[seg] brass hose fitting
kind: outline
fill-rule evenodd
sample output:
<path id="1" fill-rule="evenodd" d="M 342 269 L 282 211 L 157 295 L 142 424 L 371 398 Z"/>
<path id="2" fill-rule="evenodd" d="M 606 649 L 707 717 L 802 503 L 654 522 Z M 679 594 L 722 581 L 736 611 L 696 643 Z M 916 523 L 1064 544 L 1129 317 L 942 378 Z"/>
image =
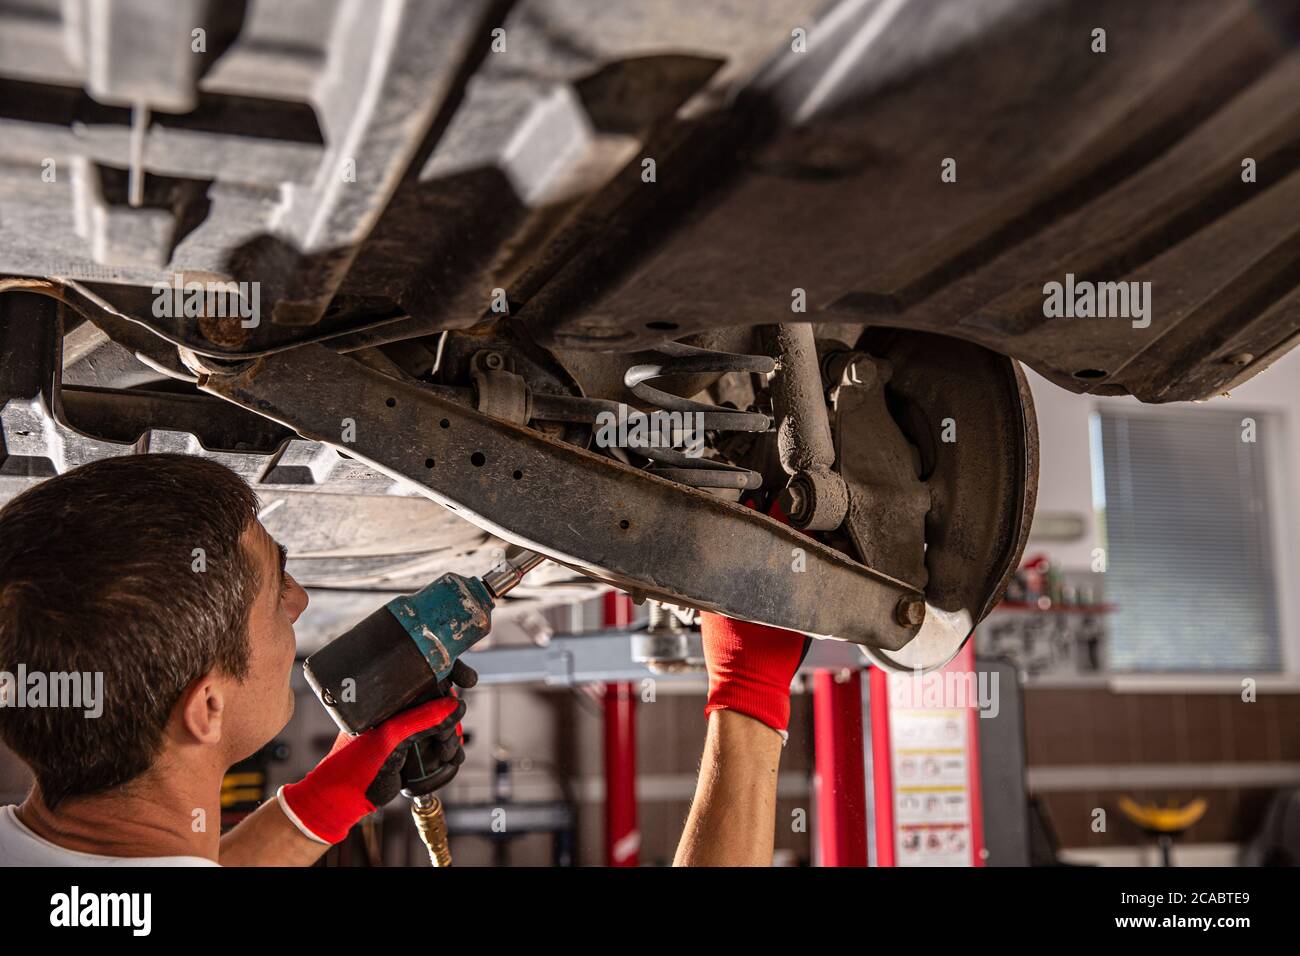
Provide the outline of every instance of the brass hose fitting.
<path id="1" fill-rule="evenodd" d="M 411 812 L 419 834 L 429 853 L 432 867 L 437 868 L 451 867 L 452 863 L 443 808 L 440 800 L 432 794 L 417 797 L 412 800 Z"/>

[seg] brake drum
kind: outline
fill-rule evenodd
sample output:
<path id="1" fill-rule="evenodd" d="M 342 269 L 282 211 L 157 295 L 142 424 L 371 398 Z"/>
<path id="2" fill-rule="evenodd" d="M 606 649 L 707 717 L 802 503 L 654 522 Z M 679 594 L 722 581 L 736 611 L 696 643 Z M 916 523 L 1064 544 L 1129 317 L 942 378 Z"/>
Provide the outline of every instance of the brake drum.
<path id="1" fill-rule="evenodd" d="M 1038 473 L 1038 437 L 1033 402 L 1023 371 L 1015 360 L 974 344 L 946 336 L 897 329 L 871 328 L 859 339 L 858 348 L 880 362 L 885 410 L 910 448 L 915 478 L 929 493 L 928 508 L 918 515 L 915 488 L 907 481 L 897 507 L 865 510 L 871 526 L 848 527 L 860 560 L 923 587 L 927 605 L 926 620 L 915 639 L 897 651 L 862 647 L 870 661 L 891 670 L 926 671 L 948 664 L 999 600 L 1019 563 L 1029 531 L 1036 496 Z M 878 449 L 889 446 L 888 422 L 877 421 L 874 431 L 867 422 L 837 421 L 837 457 L 852 488 L 856 442 Z M 916 568 L 917 552 L 901 545 L 921 532 L 923 522 L 924 570 Z"/>

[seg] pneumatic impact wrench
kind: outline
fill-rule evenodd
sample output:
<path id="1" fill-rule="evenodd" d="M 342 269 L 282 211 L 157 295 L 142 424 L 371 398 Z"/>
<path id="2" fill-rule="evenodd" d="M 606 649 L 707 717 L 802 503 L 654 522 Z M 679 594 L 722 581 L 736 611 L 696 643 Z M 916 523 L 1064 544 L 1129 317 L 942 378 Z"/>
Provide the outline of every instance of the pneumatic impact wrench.
<path id="1" fill-rule="evenodd" d="M 303 664 L 306 679 L 337 725 L 350 736 L 362 734 L 403 710 L 440 696 L 457 658 L 489 634 L 495 602 L 519 584 L 525 574 L 544 560 L 543 555 L 524 550 L 479 579 L 447 573 L 417 593 L 395 598 L 311 656 Z M 403 794 L 412 800 L 412 814 L 435 867 L 451 865 L 441 804 L 433 792 L 451 780 L 459 769 L 454 763 L 426 773 L 418 747 L 413 747 L 402 772 Z"/>

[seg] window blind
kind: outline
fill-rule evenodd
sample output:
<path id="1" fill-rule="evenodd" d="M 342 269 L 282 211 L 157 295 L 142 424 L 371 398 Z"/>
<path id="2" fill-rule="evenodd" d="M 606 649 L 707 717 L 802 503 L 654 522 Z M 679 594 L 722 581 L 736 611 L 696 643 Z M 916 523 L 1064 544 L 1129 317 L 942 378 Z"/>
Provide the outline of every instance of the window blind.
<path id="1" fill-rule="evenodd" d="M 1248 674 L 1282 669 L 1265 450 L 1271 434 L 1266 413 L 1201 409 L 1192 412 L 1155 415 L 1139 411 L 1103 410 L 1093 416 L 1094 491 L 1106 552 L 1105 598 L 1119 607 L 1110 620 L 1107 665 L 1118 671 L 1215 671 Z M 1243 419 L 1253 419 L 1255 441 L 1243 441 Z"/>

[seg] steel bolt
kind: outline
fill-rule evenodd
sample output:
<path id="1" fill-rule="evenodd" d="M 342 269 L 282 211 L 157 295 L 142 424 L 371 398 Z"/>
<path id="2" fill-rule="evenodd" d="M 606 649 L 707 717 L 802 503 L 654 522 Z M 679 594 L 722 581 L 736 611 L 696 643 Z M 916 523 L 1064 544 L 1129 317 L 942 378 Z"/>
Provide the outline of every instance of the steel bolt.
<path id="1" fill-rule="evenodd" d="M 924 600 L 909 596 L 904 596 L 898 603 L 895 610 L 895 618 L 901 626 L 909 628 L 919 627 L 924 621 L 926 614 L 926 608 Z"/>

